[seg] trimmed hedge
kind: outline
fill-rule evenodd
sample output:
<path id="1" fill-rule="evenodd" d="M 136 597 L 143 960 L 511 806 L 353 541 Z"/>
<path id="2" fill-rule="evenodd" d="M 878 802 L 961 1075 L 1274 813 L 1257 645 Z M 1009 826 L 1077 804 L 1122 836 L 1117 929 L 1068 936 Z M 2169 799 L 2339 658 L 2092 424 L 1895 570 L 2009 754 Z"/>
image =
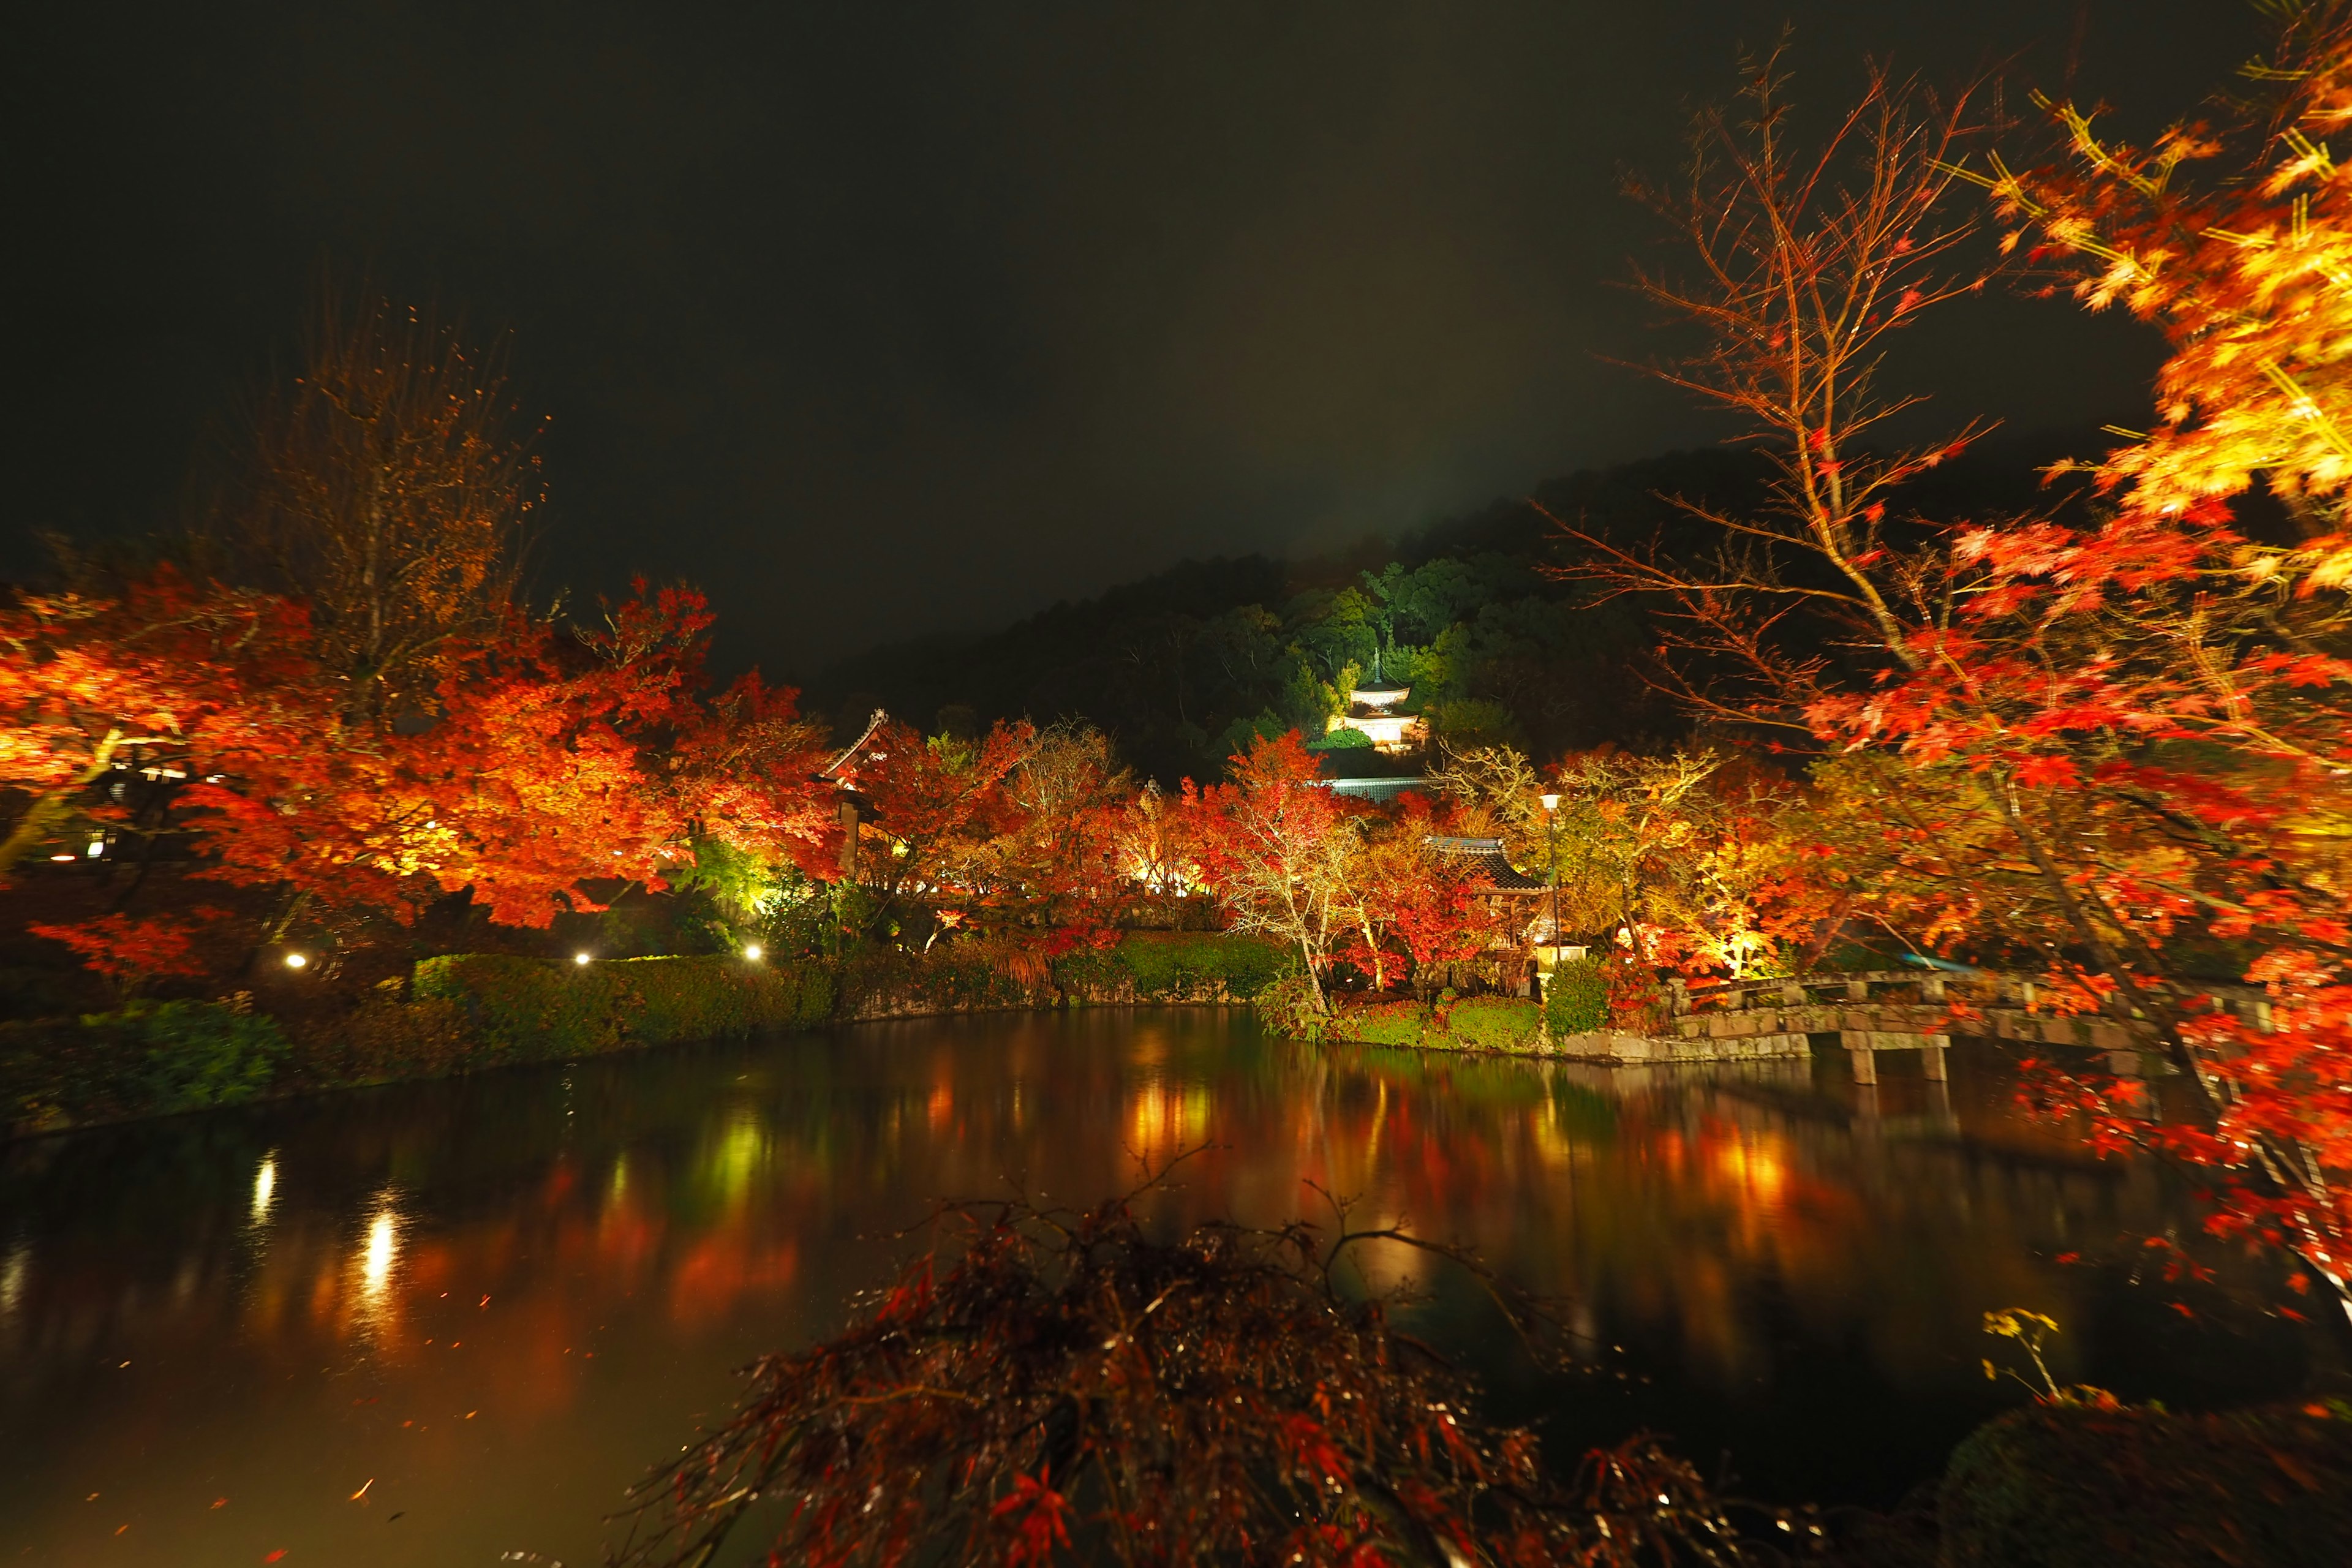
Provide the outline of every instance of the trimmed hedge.
<path id="1" fill-rule="evenodd" d="M 1229 934 L 1136 932 L 1129 935 L 1107 954 L 1113 967 L 1123 972 L 1136 1001 L 1181 1001 L 1216 998 L 1247 1002 L 1300 966 L 1297 953 L 1283 944 L 1264 938 Z"/>
<path id="2" fill-rule="evenodd" d="M 421 1003 L 455 1005 L 480 1042 L 467 1066 L 579 1058 L 619 1050 L 775 1029 L 814 1026 L 831 1016 L 834 993 L 827 974 L 814 964 L 786 963 L 754 964 L 732 955 L 627 959 L 569 966 L 533 958 L 477 954 L 427 959 L 415 966 L 411 993 Z"/>
<path id="3" fill-rule="evenodd" d="M 1008 939 L 950 941 L 923 954 L 879 951 L 858 954 L 842 966 L 842 1014 L 852 1018 L 977 1010 L 1004 1010 L 1099 1004 L 1246 1002 L 1264 994 L 1277 980 L 1298 970 L 1297 956 L 1281 944 L 1263 938 L 1216 933 L 1134 932 L 1108 948 L 1077 948 L 1046 963 L 1039 952 L 1016 948 Z"/>
<path id="4" fill-rule="evenodd" d="M 10 1123 L 28 1128 L 62 1127 L 87 1121 L 168 1114 L 251 1100 L 268 1091 L 289 1059 L 289 1045 L 275 1020 L 251 1013 L 242 1002 L 133 1002 L 114 1012 L 0 1025 L 0 1114 Z"/>
<path id="5" fill-rule="evenodd" d="M 2041 1404 L 2011 1412 L 1978 1428 L 1953 1451 L 1942 1485 L 1938 1509 L 1944 1563 L 1952 1568 L 2085 1568 L 2128 1563 L 2136 1568 L 2181 1568 L 2221 1563 L 2252 1568 L 2352 1562 L 2352 1406 L 2332 1402 L 2215 1414 L 2172 1414 L 2149 1408 Z"/>
<path id="6" fill-rule="evenodd" d="M 992 955 L 969 943 L 949 942 L 923 954 L 880 949 L 856 953 L 838 966 L 843 1016 L 855 1017 L 984 1010 L 1012 1010 L 1052 1004 L 1033 994 Z"/>

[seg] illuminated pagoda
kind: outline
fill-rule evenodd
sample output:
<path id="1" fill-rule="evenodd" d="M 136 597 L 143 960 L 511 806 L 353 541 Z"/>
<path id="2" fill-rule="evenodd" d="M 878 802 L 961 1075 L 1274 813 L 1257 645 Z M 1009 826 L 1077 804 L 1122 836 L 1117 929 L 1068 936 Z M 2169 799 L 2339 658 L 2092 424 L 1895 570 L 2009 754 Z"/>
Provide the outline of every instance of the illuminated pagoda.
<path id="1" fill-rule="evenodd" d="M 1421 770 L 1421 755 L 1427 738 L 1427 723 L 1406 705 L 1411 688 L 1382 679 L 1377 651 L 1370 680 L 1350 691 L 1346 711 L 1330 718 L 1325 735 L 1311 744 L 1320 758 L 1321 783 L 1337 793 L 1383 802 L 1427 784 Z"/>
<path id="2" fill-rule="evenodd" d="M 1405 705 L 1411 687 L 1384 679 L 1381 674 L 1379 655 L 1376 649 L 1371 679 L 1351 691 L 1348 711 L 1330 720 L 1330 731 L 1353 730 L 1365 735 L 1376 750 L 1386 755 L 1405 755 L 1418 751 L 1426 741 L 1426 723 Z"/>

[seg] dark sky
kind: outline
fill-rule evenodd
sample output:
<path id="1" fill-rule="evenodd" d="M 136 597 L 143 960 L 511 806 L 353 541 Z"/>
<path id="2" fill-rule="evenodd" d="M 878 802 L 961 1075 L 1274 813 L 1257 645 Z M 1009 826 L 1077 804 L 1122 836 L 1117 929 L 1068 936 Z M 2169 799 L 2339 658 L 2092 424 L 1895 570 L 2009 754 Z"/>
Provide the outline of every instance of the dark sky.
<path id="1" fill-rule="evenodd" d="M 1649 230 L 1615 190 L 1621 166 L 1671 167 L 1688 105 L 1728 91 L 1736 50 L 1795 22 L 1801 97 L 1826 110 L 1873 49 L 1943 76 L 2012 57 L 2018 82 L 2056 83 L 2080 32 L 2080 90 L 2159 116 L 2192 105 L 2252 48 L 2249 13 L 2231 0 L 1672 0 L 1550 3 L 1045 5 L 333 4 L 46 6 L 10 23 L 8 468 L 11 526 L 152 527 L 206 418 L 288 347 L 321 264 L 513 333 L 523 404 L 551 416 L 550 575 L 593 592 L 636 567 L 707 584 L 729 629 L 727 651 L 788 674 L 911 630 L 990 625 L 1196 553 L 1309 548 L 1413 525 L 1571 469 L 1707 437 L 1681 403 L 1602 359 L 1643 353 L 1643 310 L 1610 283 Z M 2031 425 L 2129 416 L 2154 357 L 2145 333 L 2047 305 L 1990 301 L 1934 356 L 1946 407 Z M 11 536 L 0 563 L 22 571 L 30 549 Z"/>

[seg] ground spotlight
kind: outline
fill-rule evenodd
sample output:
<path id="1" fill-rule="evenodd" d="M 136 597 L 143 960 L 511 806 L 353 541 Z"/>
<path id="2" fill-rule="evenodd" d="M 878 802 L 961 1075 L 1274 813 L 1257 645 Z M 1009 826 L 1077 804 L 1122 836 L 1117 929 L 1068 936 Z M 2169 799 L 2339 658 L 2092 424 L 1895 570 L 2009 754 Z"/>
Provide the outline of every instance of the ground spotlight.
<path id="1" fill-rule="evenodd" d="M 591 954 L 585 952 L 575 952 L 573 960 L 576 965 L 584 966 L 591 963 Z"/>
<path id="2" fill-rule="evenodd" d="M 298 951 L 286 952 L 282 961 L 289 969 L 298 970 L 305 968 L 310 961 L 307 954 Z"/>
<path id="3" fill-rule="evenodd" d="M 761 945 L 756 942 L 746 943 L 742 950 L 743 956 L 748 960 L 756 962 L 761 958 L 763 952 Z"/>

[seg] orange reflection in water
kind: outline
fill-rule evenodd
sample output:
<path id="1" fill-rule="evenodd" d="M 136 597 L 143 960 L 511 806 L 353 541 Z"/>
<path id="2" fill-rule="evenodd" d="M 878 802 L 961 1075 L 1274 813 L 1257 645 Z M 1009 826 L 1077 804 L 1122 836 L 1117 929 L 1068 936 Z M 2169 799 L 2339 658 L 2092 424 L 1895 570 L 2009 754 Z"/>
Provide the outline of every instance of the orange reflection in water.
<path id="1" fill-rule="evenodd" d="M 1596 1340 L 1644 1342 L 1690 1386 L 1731 1391 L 1778 1373 L 1789 1318 L 1896 1390 L 1977 1389 L 1978 1316 L 2023 1304 L 2079 1322 L 2081 1279 L 2047 1262 L 2085 1237 L 2174 1224 L 2175 1204 L 2143 1169 L 2086 1164 L 2015 1128 L 1994 1089 L 1945 1102 L 1890 1077 L 1875 1115 L 1817 1089 L 1811 1063 L 1651 1073 L 1290 1047 L 1227 1015 L 1097 1016 L 904 1024 L 322 1102 L 237 1123 L 194 1119 L 138 1133 L 138 1162 L 67 1140 L 11 1176 L 18 1212 L 36 1215 L 0 1271 L 0 1430 L 44 1433 L 41 1448 L 0 1469 L 0 1517 L 24 1520 L 56 1561 L 102 1549 L 88 1492 L 142 1509 L 146 1561 L 252 1561 L 298 1537 L 316 1562 L 493 1561 L 508 1549 L 593 1562 L 606 1500 L 733 1396 L 732 1368 L 840 1325 L 850 1296 L 927 1242 L 917 1226 L 935 1197 L 1024 1189 L 1045 1203 L 1093 1204 L 1192 1150 L 1150 1208 L 1169 1218 L 1334 1219 L 1309 1183 L 1353 1203 L 1349 1223 L 1469 1244 L 1521 1282 L 1566 1298 Z M 1370 1283 L 1430 1277 L 1425 1253 L 1387 1242 L 1352 1249 Z M 227 1515 L 262 1533 L 222 1545 Z"/>

